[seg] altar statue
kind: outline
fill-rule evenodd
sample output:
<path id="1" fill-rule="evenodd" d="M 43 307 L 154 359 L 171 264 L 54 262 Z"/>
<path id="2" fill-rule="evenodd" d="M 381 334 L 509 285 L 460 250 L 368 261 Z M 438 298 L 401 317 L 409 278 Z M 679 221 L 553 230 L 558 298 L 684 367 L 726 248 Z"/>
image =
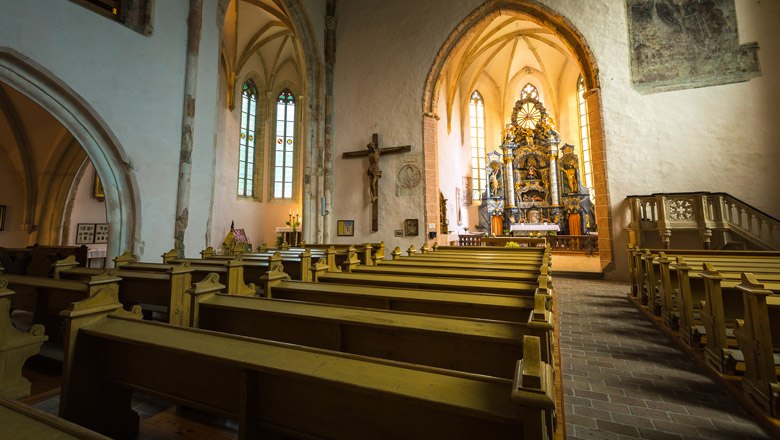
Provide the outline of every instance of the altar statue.
<path id="1" fill-rule="evenodd" d="M 566 182 L 569 188 L 571 193 L 574 193 L 578 191 L 578 187 L 576 173 L 576 169 L 572 166 L 564 167 L 563 170 L 566 178 Z"/>
<path id="2" fill-rule="evenodd" d="M 532 164 L 528 166 L 528 170 L 526 176 L 526 180 L 538 180 L 538 176 L 536 167 Z"/>

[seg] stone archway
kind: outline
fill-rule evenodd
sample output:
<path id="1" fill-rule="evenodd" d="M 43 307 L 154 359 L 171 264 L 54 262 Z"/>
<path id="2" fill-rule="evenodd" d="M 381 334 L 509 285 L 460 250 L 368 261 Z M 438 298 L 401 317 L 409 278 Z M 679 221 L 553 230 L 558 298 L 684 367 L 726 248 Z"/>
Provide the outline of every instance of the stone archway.
<path id="1" fill-rule="evenodd" d="M 602 270 L 613 262 L 611 215 L 606 170 L 605 142 L 599 77 L 595 56 L 582 35 L 567 18 L 534 0 L 489 0 L 468 15 L 450 34 L 438 52 L 425 81 L 422 102 L 423 153 L 425 162 L 424 185 L 425 224 L 438 224 L 440 214 L 439 193 L 437 124 L 439 117 L 437 110 L 442 73 L 447 66 L 452 54 L 467 37 L 480 30 L 499 15 L 515 15 L 543 26 L 558 35 L 580 64 L 586 88 L 585 98 L 588 106 L 593 174 L 596 197 L 596 221 L 599 228 L 599 251 Z"/>
<path id="2" fill-rule="evenodd" d="M 139 234 L 138 213 L 140 205 L 137 199 L 137 192 L 122 147 L 105 122 L 89 104 L 73 90 L 59 80 L 50 72 L 27 57 L 10 48 L 0 46 L 0 80 L 13 87 L 50 113 L 63 124 L 82 147 L 93 164 L 104 184 L 107 218 L 111 232 L 109 239 L 107 257 L 110 259 L 127 250 L 134 250 L 135 237 Z"/>

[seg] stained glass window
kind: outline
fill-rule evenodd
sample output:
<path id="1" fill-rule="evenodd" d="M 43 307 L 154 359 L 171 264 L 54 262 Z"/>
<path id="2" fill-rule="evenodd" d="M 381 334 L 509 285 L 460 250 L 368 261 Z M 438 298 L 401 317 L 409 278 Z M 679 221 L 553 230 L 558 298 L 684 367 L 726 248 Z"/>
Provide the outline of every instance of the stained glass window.
<path id="1" fill-rule="evenodd" d="M 472 182 L 473 200 L 479 200 L 483 191 L 485 182 L 485 163 L 486 159 L 485 152 L 485 129 L 484 102 L 481 94 L 475 90 L 471 96 L 469 109 L 471 133 L 471 156 Z"/>
<path id="2" fill-rule="evenodd" d="M 274 168 L 274 172 L 273 197 L 289 199 L 293 197 L 294 147 L 295 145 L 294 131 L 295 125 L 295 97 L 289 89 L 285 89 L 277 96 L 276 107 L 276 132 L 274 160 L 272 164 Z"/>
<path id="3" fill-rule="evenodd" d="M 255 83 L 250 79 L 243 84 L 242 93 L 241 122 L 240 126 L 239 153 L 238 184 L 238 195 L 248 197 L 254 196 L 254 174 L 255 152 L 255 143 L 256 133 L 255 129 L 257 104 L 257 89 Z"/>
<path id="4" fill-rule="evenodd" d="M 589 124 L 587 110 L 587 105 L 584 98 L 585 88 L 582 76 L 580 76 L 577 82 L 580 135 L 582 148 L 583 170 L 585 177 L 585 186 L 589 189 L 592 198 L 594 194 L 592 175 L 592 170 L 591 155 L 589 133 Z"/>
<path id="5" fill-rule="evenodd" d="M 527 98 L 538 99 L 539 99 L 538 89 L 533 85 L 529 83 L 525 85 L 521 91 L 521 100 L 523 100 Z"/>

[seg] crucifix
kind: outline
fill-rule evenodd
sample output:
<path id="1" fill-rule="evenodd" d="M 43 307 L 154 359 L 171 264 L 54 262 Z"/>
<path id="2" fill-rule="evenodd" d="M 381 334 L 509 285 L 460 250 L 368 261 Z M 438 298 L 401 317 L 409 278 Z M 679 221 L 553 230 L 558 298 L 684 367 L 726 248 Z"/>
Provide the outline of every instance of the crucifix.
<path id="1" fill-rule="evenodd" d="M 343 153 L 342 158 L 351 158 L 368 156 L 369 162 L 367 173 L 370 183 L 369 189 L 371 197 L 372 209 L 372 232 L 378 231 L 378 180 L 382 174 L 379 163 L 380 156 L 387 154 L 406 152 L 411 151 L 411 145 L 394 147 L 379 148 L 378 133 L 372 134 L 372 141 L 367 146 L 367 150 L 352 151 Z"/>

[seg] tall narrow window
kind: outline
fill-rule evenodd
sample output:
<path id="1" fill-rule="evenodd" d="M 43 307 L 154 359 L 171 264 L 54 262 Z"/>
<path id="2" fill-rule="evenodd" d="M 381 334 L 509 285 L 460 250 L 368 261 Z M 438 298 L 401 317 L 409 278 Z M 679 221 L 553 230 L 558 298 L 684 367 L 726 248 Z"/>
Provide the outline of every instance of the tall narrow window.
<path id="1" fill-rule="evenodd" d="M 284 89 L 279 95 L 276 102 L 277 107 L 276 116 L 276 143 L 274 159 L 274 177 L 273 192 L 274 198 L 284 198 L 289 199 L 293 197 L 294 148 L 295 108 L 295 97 L 289 89 Z"/>
<path id="2" fill-rule="evenodd" d="M 521 100 L 528 98 L 537 99 L 539 99 L 538 89 L 533 85 L 529 83 L 525 85 L 521 91 Z"/>
<path id="3" fill-rule="evenodd" d="M 257 89 L 254 82 L 250 79 L 243 84 L 242 96 L 241 119 L 241 129 L 239 147 L 238 191 L 238 196 L 249 197 L 254 196 L 254 174 L 255 152 L 255 130 L 257 103 Z"/>
<path id="4" fill-rule="evenodd" d="M 479 200 L 485 185 L 485 163 L 486 159 L 485 152 L 485 131 L 484 102 L 482 96 L 478 91 L 474 91 L 470 100 L 471 143 L 472 173 L 472 188 L 474 200 Z"/>
<path id="5" fill-rule="evenodd" d="M 587 105 L 584 98 L 585 88 L 582 76 L 580 76 L 577 83 L 580 135 L 581 139 L 583 164 L 583 170 L 585 178 L 585 185 L 589 190 L 593 198 L 594 194 L 592 176 L 592 172 L 591 155 L 589 133 L 589 124 L 587 110 Z"/>

